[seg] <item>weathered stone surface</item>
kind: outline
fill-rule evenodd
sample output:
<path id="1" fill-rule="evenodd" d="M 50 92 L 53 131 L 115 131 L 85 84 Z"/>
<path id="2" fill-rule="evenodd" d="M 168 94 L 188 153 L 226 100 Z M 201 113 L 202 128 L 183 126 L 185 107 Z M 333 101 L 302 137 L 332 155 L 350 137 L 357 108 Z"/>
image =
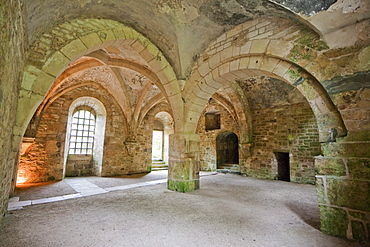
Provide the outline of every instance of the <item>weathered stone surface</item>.
<path id="1" fill-rule="evenodd" d="M 144 128 L 139 133 L 139 137 L 135 143 L 136 144 L 130 152 L 126 151 L 130 148 L 128 143 L 122 144 L 128 134 L 123 131 L 128 128 L 125 127 L 123 117 L 117 107 L 104 92 L 93 86 L 82 86 L 63 95 L 53 102 L 44 112 L 36 132 L 35 143 L 28 152 L 21 157 L 21 161 L 19 167 L 20 176 L 24 182 L 38 182 L 49 181 L 51 177 L 57 180 L 63 179 L 63 171 L 65 143 L 67 123 L 69 106 L 74 100 L 80 97 L 87 96 L 98 98 L 104 104 L 107 111 L 107 121 L 104 142 L 104 156 L 101 176 L 114 176 L 128 174 L 147 172 L 148 170 L 147 166 L 151 163 L 151 130 Z M 86 163 L 84 160 L 79 160 L 73 159 L 75 164 L 70 173 L 66 172 L 66 176 L 96 175 L 98 172 L 93 169 L 93 165 L 90 161 Z M 150 150 L 149 152 L 142 152 L 142 150 Z M 145 121 L 144 124 L 149 124 Z"/>
<path id="2" fill-rule="evenodd" d="M 273 1 L 283 5 L 288 8 L 291 9 L 297 13 L 302 13 L 306 15 L 312 15 L 321 11 L 327 10 L 331 5 L 337 1 L 337 0 L 322 1 L 318 0 L 309 2 L 309 3 L 304 0 L 287 0 L 289 1 L 283 0 L 273 0 Z"/>
<path id="3" fill-rule="evenodd" d="M 325 208 L 321 211 L 324 232 L 370 242 L 363 237 L 369 235 L 369 160 L 370 122 L 369 115 L 370 95 L 369 74 L 370 14 L 368 1 L 281 1 L 254 0 L 248 1 L 205 0 L 201 1 L 141 1 L 95 1 L 25 1 L 25 14 L 22 0 L 2 1 L 0 9 L 0 107 L 0 166 L 1 185 L 0 212 L 4 212 L 11 185 L 12 173 L 23 132 L 40 102 L 46 111 L 38 111 L 32 120 L 27 135 L 36 137 L 35 142 L 21 158 L 21 165 L 28 163 L 27 175 L 32 179 L 59 180 L 63 173 L 63 143 L 68 115 L 65 108 L 81 91 L 104 102 L 109 112 L 102 175 L 116 175 L 150 171 L 151 133 L 156 113 L 163 111 L 173 115 L 177 136 L 173 145 L 168 188 L 180 191 L 190 191 L 199 187 L 199 160 L 207 170 L 214 162 L 214 134 L 198 130 L 199 136 L 208 138 L 202 143 L 195 133 L 196 127 L 203 128 L 202 111 L 213 94 L 218 90 L 223 98 L 214 110 L 219 110 L 225 123 L 219 130 L 238 133 L 241 170 L 243 174 L 272 179 L 276 178 L 276 162 L 273 152 L 289 152 L 292 181 L 313 183 L 315 174 L 319 171 L 316 181 L 319 201 Z M 62 70 L 81 56 L 91 52 L 90 57 L 75 61 L 80 65 L 66 71 L 56 84 L 67 78 L 74 82 L 60 87 L 51 84 Z M 28 49 L 23 85 L 20 76 L 24 62 L 24 46 Z M 328 138 L 334 126 L 339 135 Z M 314 156 L 324 154 L 323 159 L 314 163 Z M 137 72 L 145 74 L 146 80 L 139 75 L 129 76 Z M 243 83 L 237 86 L 236 79 L 243 79 Z M 16 112 L 18 93 L 20 109 Z M 84 164 L 76 164 L 80 169 Z"/>
<path id="4" fill-rule="evenodd" d="M 342 237 L 346 237 L 346 234 L 348 226 L 348 218 L 346 213 L 343 209 L 330 207 L 321 205 L 319 206 L 320 214 L 321 230 L 326 233 L 337 236 Z"/>
<path id="5" fill-rule="evenodd" d="M 316 189 L 317 193 L 318 203 L 323 204 L 325 204 L 324 205 L 328 203 L 326 198 L 325 187 L 326 180 L 323 180 L 326 178 L 320 177 L 316 177 Z"/>
<path id="6" fill-rule="evenodd" d="M 358 221 L 351 221 L 353 236 L 354 239 L 360 242 L 364 243 L 369 241 L 367 234 L 366 227 L 363 223 L 364 222 Z"/>
<path id="7" fill-rule="evenodd" d="M 321 147 L 322 147 L 323 155 L 329 157 L 365 157 L 369 158 L 370 156 L 370 143 L 366 142 L 346 142 L 342 141 L 344 142 L 335 142 L 323 143 Z"/>
<path id="8" fill-rule="evenodd" d="M 331 205 L 332 205 L 365 211 L 370 211 L 370 181 L 364 181 L 327 177 L 327 195 Z"/>
<path id="9" fill-rule="evenodd" d="M 168 179 L 168 189 L 175 191 L 182 192 L 186 192 L 195 191 L 193 190 L 199 189 L 199 180 L 193 180 L 189 181 L 179 180 Z"/>
<path id="10" fill-rule="evenodd" d="M 350 178 L 354 179 L 369 180 L 370 180 L 370 159 L 364 159 L 366 158 L 358 159 L 354 158 L 350 158 L 347 160 L 347 164 Z"/>
<path id="11" fill-rule="evenodd" d="M 253 126 L 252 141 L 253 139 L 252 156 L 244 163 L 246 175 L 262 178 L 274 179 L 277 175 L 277 163 L 273 152 L 281 150 L 290 153 L 291 181 L 303 183 L 314 183 L 315 179 L 316 169 L 314 165 L 314 156 L 320 155 L 320 146 L 317 129 L 313 114 L 311 110 L 307 105 L 300 103 L 282 107 L 278 107 L 271 109 L 258 110 L 253 112 Z"/>
<path id="12" fill-rule="evenodd" d="M 172 190 L 183 192 L 191 191 L 199 188 L 199 139 L 198 135 L 194 135 L 180 134 L 179 133 L 170 135 L 170 152 L 169 161 L 170 165 L 168 175 L 168 188 Z"/>
<path id="13" fill-rule="evenodd" d="M 337 77 L 331 80 L 323 81 L 322 83 L 325 88 L 330 95 L 338 94 L 339 93 L 346 92 L 354 90 L 358 90 L 362 88 L 367 87 L 370 85 L 370 71 L 364 71 L 362 72 L 358 72 L 351 75 L 341 77 Z"/>
<path id="14" fill-rule="evenodd" d="M 25 52 L 25 47 L 27 43 L 25 32 L 25 20 L 26 16 L 24 10 L 24 0 L 17 0 L 15 1 L 2 1 L 0 5 L 0 68 L 0 157 L 0 218 L 6 212 L 9 195 L 12 191 L 13 182 L 13 170 L 16 164 L 16 152 L 12 151 L 13 129 L 16 119 L 15 120 L 17 106 L 17 102 L 21 79 L 21 75 L 23 68 Z"/>
<path id="15" fill-rule="evenodd" d="M 343 160 L 341 159 L 336 159 L 320 157 L 316 157 L 315 162 L 315 166 L 316 166 L 318 170 L 318 174 L 325 175 L 342 176 L 346 176 L 346 168 Z"/>

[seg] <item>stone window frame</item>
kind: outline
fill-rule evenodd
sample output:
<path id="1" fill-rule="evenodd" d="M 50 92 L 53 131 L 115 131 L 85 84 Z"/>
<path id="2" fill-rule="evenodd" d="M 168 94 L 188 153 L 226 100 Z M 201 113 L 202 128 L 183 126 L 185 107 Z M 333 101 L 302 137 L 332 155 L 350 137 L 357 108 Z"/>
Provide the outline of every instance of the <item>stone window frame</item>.
<path id="1" fill-rule="evenodd" d="M 73 114 L 80 109 L 91 109 L 95 114 L 95 134 L 94 139 L 93 150 L 92 154 L 94 162 L 96 173 L 97 176 L 101 176 L 102 167 L 103 159 L 104 143 L 104 139 L 106 127 L 107 114 L 106 109 L 102 102 L 95 98 L 87 96 L 83 96 L 85 97 L 80 97 L 73 101 L 69 108 L 67 126 L 65 144 L 64 156 L 64 160 L 63 177 L 65 177 L 66 166 L 68 158 L 69 152 L 70 140 L 72 124 Z"/>

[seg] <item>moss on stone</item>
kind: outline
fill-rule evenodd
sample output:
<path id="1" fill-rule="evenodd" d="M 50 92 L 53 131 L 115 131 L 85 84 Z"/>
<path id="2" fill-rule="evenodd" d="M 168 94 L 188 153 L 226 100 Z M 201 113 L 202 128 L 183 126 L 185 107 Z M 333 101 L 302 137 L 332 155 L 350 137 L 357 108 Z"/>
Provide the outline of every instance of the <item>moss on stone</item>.
<path id="1" fill-rule="evenodd" d="M 346 207 L 357 210 L 366 211 L 370 211 L 370 193 L 369 195 L 370 187 L 370 181 L 363 181 L 347 179 L 337 178 L 333 177 L 331 178 L 327 177 L 327 195 L 329 200 L 331 204 L 342 207 Z"/>
<path id="2" fill-rule="evenodd" d="M 347 228 L 348 226 L 348 217 L 346 212 L 342 209 L 338 208 L 334 208 L 321 205 L 319 207 L 320 213 L 321 229 L 324 233 L 336 236 L 342 237 L 346 237 Z"/>
<path id="3" fill-rule="evenodd" d="M 341 48 L 332 49 L 323 53 L 326 57 L 331 58 L 333 58 L 338 57 L 355 53 L 361 50 L 362 48 L 362 46 L 360 45 L 354 45 L 352 46 Z"/>
<path id="4" fill-rule="evenodd" d="M 301 60 L 310 60 L 316 58 L 317 56 L 316 52 L 310 48 L 303 45 L 294 45 L 294 46 L 291 50 L 289 57 L 292 62 L 297 62 Z"/>
<path id="5" fill-rule="evenodd" d="M 326 199 L 324 185 L 324 180 L 321 178 L 316 178 L 316 187 L 318 203 L 323 204 L 327 204 Z"/>
<path id="6" fill-rule="evenodd" d="M 363 220 L 367 221 L 368 220 L 366 214 L 361 212 L 349 210 L 348 213 L 349 211 L 349 215 L 357 219 Z M 370 215 L 369 216 L 370 218 Z"/>
<path id="7" fill-rule="evenodd" d="M 345 68 L 354 58 L 354 54 L 350 54 L 350 55 L 345 56 L 335 59 L 334 62 L 335 64 L 342 68 Z"/>
<path id="8" fill-rule="evenodd" d="M 365 225 L 360 221 L 351 221 L 352 229 L 352 234 L 354 239 L 360 242 L 364 243 L 370 240 L 368 238 L 367 240 L 367 235 Z"/>
<path id="9" fill-rule="evenodd" d="M 310 29 L 308 29 L 303 26 L 301 26 L 300 30 L 300 34 L 299 38 L 295 40 L 295 42 L 303 45 L 318 51 L 324 50 L 329 48 L 321 39 L 320 41 L 320 37 L 317 33 Z"/>
<path id="10" fill-rule="evenodd" d="M 364 159 L 350 158 L 352 159 L 348 159 L 347 164 L 349 172 L 350 177 L 353 179 L 359 179 L 370 180 L 370 159 Z"/>
<path id="11" fill-rule="evenodd" d="M 193 191 L 199 188 L 199 181 L 197 180 L 190 180 L 184 181 L 186 180 L 179 181 L 181 180 L 176 180 L 168 179 L 168 183 L 167 183 L 169 191 L 170 190 L 181 192 L 188 192 Z"/>
<path id="12" fill-rule="evenodd" d="M 291 80 L 294 81 L 298 79 L 298 77 L 299 79 L 301 75 L 300 74 L 297 70 L 291 69 L 290 68 L 287 72 L 289 75 Z"/>
<path id="13" fill-rule="evenodd" d="M 340 142 L 340 140 L 336 142 L 322 143 L 321 146 L 323 153 L 324 156 L 329 157 L 360 157 L 358 158 L 366 157 L 370 158 L 370 144 L 365 142 L 352 143 L 348 142 Z"/>
<path id="14" fill-rule="evenodd" d="M 344 163 L 342 159 L 316 159 L 315 165 L 316 165 L 318 169 L 318 173 L 322 175 L 344 176 L 346 175 L 346 168 Z"/>

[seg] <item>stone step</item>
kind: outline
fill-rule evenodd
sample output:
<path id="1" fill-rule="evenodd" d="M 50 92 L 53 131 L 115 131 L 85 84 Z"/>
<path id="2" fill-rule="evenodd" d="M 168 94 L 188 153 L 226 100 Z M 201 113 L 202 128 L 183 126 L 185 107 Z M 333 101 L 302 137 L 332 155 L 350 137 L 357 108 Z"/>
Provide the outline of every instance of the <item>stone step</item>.
<path id="1" fill-rule="evenodd" d="M 168 170 L 168 167 L 159 167 L 161 168 L 152 167 L 152 169 L 150 170 L 155 171 L 164 170 Z"/>
<path id="2" fill-rule="evenodd" d="M 152 161 L 152 169 L 151 169 L 152 171 L 163 170 L 168 170 L 168 165 L 163 161 Z"/>
<path id="3" fill-rule="evenodd" d="M 240 172 L 239 170 L 224 169 L 217 169 L 216 171 L 221 173 L 225 173 L 238 174 L 239 176 Z"/>
<path id="4" fill-rule="evenodd" d="M 217 168 L 217 172 L 225 173 L 240 174 L 240 168 L 238 164 L 226 164 L 228 165 L 220 166 L 219 166 L 218 170 Z"/>

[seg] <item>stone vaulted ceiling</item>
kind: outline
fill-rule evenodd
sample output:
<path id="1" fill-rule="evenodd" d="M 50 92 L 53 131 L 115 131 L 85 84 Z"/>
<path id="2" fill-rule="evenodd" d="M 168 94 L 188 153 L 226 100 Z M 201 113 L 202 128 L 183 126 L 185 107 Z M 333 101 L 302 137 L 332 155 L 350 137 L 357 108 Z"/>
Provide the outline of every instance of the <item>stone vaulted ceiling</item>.
<path id="1" fill-rule="evenodd" d="M 102 18 L 111 19 L 133 27 L 160 48 L 173 67 L 179 79 L 186 79 L 190 72 L 194 61 L 210 42 L 226 31 L 246 21 L 259 17 L 282 17 L 307 23 L 324 34 L 335 30 L 343 24 L 354 23 L 368 16 L 370 12 L 365 7 L 363 12 L 356 15 L 350 15 L 352 9 L 347 7 L 348 14 L 338 22 L 328 24 L 322 22 L 322 15 L 311 16 L 323 10 L 332 9 L 329 15 L 336 15 L 336 8 L 346 0 L 337 1 L 333 0 L 314 0 L 310 1 L 302 0 L 194 0 L 187 1 L 183 0 L 157 0 L 153 1 L 139 0 L 127 0 L 123 1 L 109 0 L 66 0 L 62 1 L 56 0 L 31 0 L 26 2 L 28 18 L 28 30 L 29 44 L 33 43 L 38 36 L 53 26 L 72 19 L 91 18 Z M 337 2 L 337 6 L 332 5 Z"/>

